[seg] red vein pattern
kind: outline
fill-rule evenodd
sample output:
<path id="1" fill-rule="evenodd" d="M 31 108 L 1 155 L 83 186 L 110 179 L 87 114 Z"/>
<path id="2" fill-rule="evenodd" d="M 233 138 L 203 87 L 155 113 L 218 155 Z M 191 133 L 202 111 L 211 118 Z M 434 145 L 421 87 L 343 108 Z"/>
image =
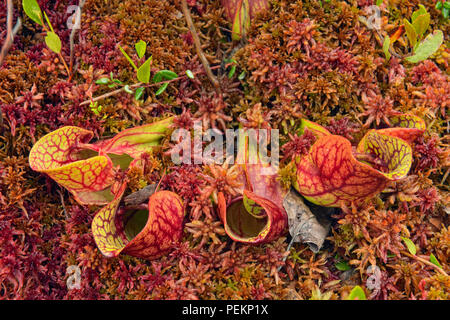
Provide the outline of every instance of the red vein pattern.
<path id="1" fill-rule="evenodd" d="M 309 154 L 297 161 L 297 178 L 296 189 L 311 202 L 324 206 L 338 206 L 340 201 L 355 201 L 374 196 L 385 188 L 388 181 L 405 177 L 410 168 L 412 161 L 412 149 L 404 140 L 394 137 L 380 134 L 376 131 L 370 131 L 363 140 L 364 142 L 358 149 L 379 159 L 386 165 L 387 172 L 382 172 L 365 163 L 359 161 L 353 156 L 351 144 L 348 140 L 342 137 L 333 135 L 322 137 L 313 145 Z"/>
<path id="2" fill-rule="evenodd" d="M 152 195 L 149 200 L 149 213 L 147 222 L 144 228 L 130 241 L 127 244 L 126 241 L 117 230 L 116 223 L 116 213 L 125 189 L 124 187 L 119 195 L 110 203 L 96 214 L 92 222 L 92 230 L 96 244 L 104 256 L 109 257 L 114 257 L 122 253 L 145 259 L 154 259 L 160 257 L 169 251 L 173 243 L 178 242 L 181 238 L 183 230 L 184 209 L 182 201 L 180 197 L 174 193 L 169 191 L 160 191 Z"/>
<path id="3" fill-rule="evenodd" d="M 80 204 L 107 204 L 113 197 L 109 189 L 113 182 L 114 173 L 112 160 L 107 154 L 127 154 L 136 159 L 143 153 L 149 151 L 152 147 L 157 145 L 172 122 L 174 118 L 168 118 L 158 122 L 125 130 L 110 139 L 93 144 L 87 143 L 94 137 L 92 132 L 78 127 L 68 126 L 58 129 L 42 137 L 33 147 L 29 156 L 30 167 L 34 170 L 47 174 L 59 184 L 69 190 Z M 94 156 L 85 159 L 86 155 L 86 150 L 90 150 L 89 154 Z"/>
<path id="4" fill-rule="evenodd" d="M 227 204 L 222 192 L 218 196 L 218 206 L 220 218 L 223 221 L 225 230 L 228 236 L 235 241 L 252 244 L 257 244 L 266 243 L 274 240 L 283 234 L 287 232 L 287 215 L 283 207 L 278 206 L 273 202 L 265 198 L 258 196 L 249 190 L 244 190 L 243 194 L 256 203 L 265 211 L 265 216 L 258 218 L 248 212 L 245 208 L 242 196 L 234 199 Z"/>
<path id="5" fill-rule="evenodd" d="M 128 129 L 125 130 L 108 140 L 102 141 L 95 144 L 95 147 L 105 153 L 117 154 L 118 155 L 127 154 L 134 158 L 138 158 L 143 153 L 148 151 L 154 146 L 158 145 L 160 140 L 164 135 L 165 132 L 173 122 L 173 118 L 168 118 L 163 120 L 153 123 Z"/>
<path id="6" fill-rule="evenodd" d="M 407 114 L 404 114 L 390 118 L 390 123 L 396 127 L 392 128 L 389 128 L 377 130 L 381 134 L 397 137 L 409 143 L 411 143 L 424 133 L 426 129 L 426 125 L 424 121 L 420 118 L 416 116 Z"/>
<path id="7" fill-rule="evenodd" d="M 240 141 L 238 155 L 239 163 L 243 162 L 242 168 L 245 174 L 245 180 L 242 194 L 227 203 L 223 194 L 219 192 L 218 202 L 219 214 L 224 226 L 227 235 L 235 241 L 253 244 L 269 242 L 275 239 L 287 231 L 287 214 L 284 209 L 283 204 L 283 191 L 280 183 L 278 179 L 278 173 L 269 171 L 269 164 L 263 162 L 254 146 L 249 146 L 248 137 Z M 244 194 L 250 200 L 252 206 L 258 206 L 263 209 L 256 215 L 252 212 L 248 212 L 245 206 L 243 198 Z M 249 164 L 250 159 L 257 159 L 256 164 Z"/>
<path id="8" fill-rule="evenodd" d="M 39 140 L 33 147 L 30 153 L 29 160 L 30 166 L 33 170 L 45 173 L 59 184 L 70 191 L 80 203 L 85 204 L 85 193 L 101 191 L 107 188 L 112 184 L 113 178 L 113 166 L 111 161 L 108 157 L 102 156 L 97 156 L 87 159 L 80 159 L 79 153 L 82 144 L 84 148 L 93 135 L 92 132 L 76 127 L 67 126 L 50 133 Z M 107 200 L 99 198 L 94 204 L 102 204 L 107 203 Z"/>

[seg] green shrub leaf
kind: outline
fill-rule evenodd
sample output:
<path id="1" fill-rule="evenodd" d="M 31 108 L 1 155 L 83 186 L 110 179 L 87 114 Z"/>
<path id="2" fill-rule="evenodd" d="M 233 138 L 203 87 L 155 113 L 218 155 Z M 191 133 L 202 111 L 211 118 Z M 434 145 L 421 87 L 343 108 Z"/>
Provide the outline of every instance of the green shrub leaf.
<path id="1" fill-rule="evenodd" d="M 96 79 L 96 84 L 102 85 L 104 84 L 108 84 L 110 80 L 109 78 L 101 78 L 97 80 Z"/>
<path id="2" fill-rule="evenodd" d="M 139 81 L 145 83 L 149 83 L 150 80 L 151 66 L 152 57 L 151 57 L 145 61 L 139 68 L 137 71 L 137 77 Z"/>
<path id="3" fill-rule="evenodd" d="M 140 100 L 144 92 L 145 88 L 143 87 L 138 87 L 140 88 L 136 89 L 135 94 L 135 98 L 136 100 Z"/>
<path id="4" fill-rule="evenodd" d="M 177 78 L 178 76 L 175 72 L 168 70 L 159 70 L 154 76 L 152 80 L 153 83 L 157 83 L 162 81 L 163 79 L 166 80 L 171 80 Z"/>
<path id="5" fill-rule="evenodd" d="M 419 4 L 419 9 L 413 12 L 412 16 L 411 17 L 411 21 L 414 22 L 418 16 L 422 15 L 423 14 L 427 14 L 427 11 L 425 7 L 421 4 Z"/>
<path id="6" fill-rule="evenodd" d="M 443 42 L 444 38 L 442 30 L 436 30 L 433 34 L 429 34 L 417 47 L 415 51 L 415 54 L 411 56 L 406 58 L 405 60 L 411 63 L 416 63 L 425 60 L 431 56 L 431 55 L 437 51 Z"/>
<path id="7" fill-rule="evenodd" d="M 383 51 L 386 57 L 387 61 L 389 61 L 391 56 L 390 51 L 389 53 L 390 43 L 390 38 L 387 36 L 386 36 L 383 43 Z"/>
<path id="8" fill-rule="evenodd" d="M 165 84 L 164 82 L 155 94 L 157 96 L 164 92 L 167 88 L 168 87 L 168 83 L 166 82 Z"/>
<path id="9" fill-rule="evenodd" d="M 347 262 L 343 261 L 336 263 L 335 266 L 339 271 L 346 271 L 351 269 L 351 268 Z"/>
<path id="10" fill-rule="evenodd" d="M 407 36 L 410 43 L 411 48 L 413 48 L 416 46 L 417 40 L 417 34 L 413 25 L 406 19 L 404 19 L 403 22 L 404 22 L 405 30 Z"/>
<path id="11" fill-rule="evenodd" d="M 414 243 L 409 239 L 405 237 L 401 237 L 402 241 L 403 240 L 407 247 L 409 252 L 413 255 L 416 255 L 417 249 Z"/>
<path id="12" fill-rule="evenodd" d="M 135 44 L 135 47 L 138 57 L 141 58 L 145 55 L 147 46 L 146 42 L 142 40 L 141 40 Z"/>
<path id="13" fill-rule="evenodd" d="M 42 12 L 36 0 L 23 0 L 22 3 L 23 8 L 26 15 L 35 22 L 40 25 L 42 25 Z"/>
<path id="14" fill-rule="evenodd" d="M 412 24 L 419 38 L 420 38 L 424 35 L 428 28 L 430 23 L 430 14 L 428 13 L 424 14 L 422 14 L 418 16 Z"/>
<path id="15" fill-rule="evenodd" d="M 432 263 L 440 268 L 442 268 L 441 264 L 439 262 L 435 256 L 431 253 L 430 256 L 430 262 L 432 262 Z"/>
<path id="16" fill-rule="evenodd" d="M 48 32 L 45 38 L 45 42 L 49 48 L 50 49 L 54 52 L 59 54 L 61 51 L 61 41 L 58 35 L 54 32 Z"/>
<path id="17" fill-rule="evenodd" d="M 442 16 L 446 19 L 448 19 L 450 14 L 450 9 L 445 7 L 444 7 L 442 11 Z"/>
<path id="18" fill-rule="evenodd" d="M 355 286 L 350 293 L 347 299 L 350 300 L 367 300 L 365 293 L 361 287 L 359 286 Z"/>

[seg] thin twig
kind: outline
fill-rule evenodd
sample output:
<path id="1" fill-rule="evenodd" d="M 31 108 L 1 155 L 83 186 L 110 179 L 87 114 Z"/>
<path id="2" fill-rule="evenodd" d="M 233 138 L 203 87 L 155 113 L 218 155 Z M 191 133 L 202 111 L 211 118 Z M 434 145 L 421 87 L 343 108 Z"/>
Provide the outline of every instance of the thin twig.
<path id="1" fill-rule="evenodd" d="M 64 199 L 63 193 L 58 188 L 58 194 L 59 192 L 61 202 L 66 219 L 68 219 L 69 218 L 66 208 L 65 204 Z"/>
<path id="2" fill-rule="evenodd" d="M 75 13 L 75 17 L 78 18 L 71 32 L 70 37 L 70 69 L 72 75 L 73 71 L 74 50 L 74 41 L 75 35 L 78 29 L 81 28 L 81 16 L 83 7 L 85 3 L 85 0 L 80 0 L 78 5 L 79 15 Z"/>
<path id="3" fill-rule="evenodd" d="M 5 41 L 0 52 L 0 68 L 6 56 L 13 43 L 14 39 L 15 36 L 20 29 L 21 27 L 21 20 L 22 19 L 18 18 L 16 24 L 13 29 L 13 13 L 14 11 L 13 4 L 12 0 L 7 0 L 7 32 Z M 1 107 L 0 110 L 0 124 L 3 124 L 3 117 Z"/>
<path id="4" fill-rule="evenodd" d="M 147 87 L 145 88 L 159 86 L 165 83 L 169 83 L 176 82 L 176 81 L 188 78 L 187 76 L 182 76 L 169 80 L 163 81 L 156 83 L 148 84 L 138 83 L 130 85 L 129 86 L 130 89 L 133 89 L 141 87 Z M 124 92 L 124 87 L 112 91 L 96 97 L 92 99 L 84 101 L 79 106 L 88 105 L 92 102 L 95 102 L 115 95 L 121 92 Z M 195 75 L 201 74 L 205 72 L 205 71 L 201 70 L 203 71 L 199 71 L 192 73 Z M 211 70 L 217 69 L 221 67 L 219 65 L 217 66 L 211 67 Z"/>
<path id="5" fill-rule="evenodd" d="M 205 56 L 201 47 L 201 43 L 190 13 L 186 0 L 182 0 L 182 9 L 189 29 L 194 41 L 194 43 L 198 57 L 199 57 L 209 79 L 213 85 L 218 95 L 222 95 L 222 91 L 219 82 L 212 72 L 208 61 Z"/>
<path id="6" fill-rule="evenodd" d="M 13 43 L 14 39 L 14 37 L 20 29 L 21 25 L 21 21 L 19 17 L 13 29 L 13 4 L 12 0 L 7 0 L 7 33 L 6 38 L 0 53 L 0 66 L 1 66 L 7 53 L 11 47 Z"/>
<path id="7" fill-rule="evenodd" d="M 448 275 L 443 269 L 429 261 L 426 260 L 415 255 L 413 255 L 405 251 L 401 251 L 401 253 L 409 257 L 417 260 L 432 267 L 438 271 L 442 274 L 446 276 L 448 276 Z"/>

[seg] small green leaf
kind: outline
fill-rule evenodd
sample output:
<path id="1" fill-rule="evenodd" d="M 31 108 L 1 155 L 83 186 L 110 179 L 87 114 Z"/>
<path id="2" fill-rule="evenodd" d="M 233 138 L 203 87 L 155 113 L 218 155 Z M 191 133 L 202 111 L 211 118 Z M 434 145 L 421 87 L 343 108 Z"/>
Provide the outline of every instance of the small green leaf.
<path id="1" fill-rule="evenodd" d="M 415 63 L 426 60 L 428 58 L 437 51 L 443 42 L 444 38 L 442 30 L 436 30 L 433 34 L 429 34 L 417 47 L 415 51 L 415 54 L 409 57 L 405 58 L 405 60 L 411 63 Z"/>
<path id="2" fill-rule="evenodd" d="M 168 70 L 159 70 L 154 76 L 152 80 L 153 83 L 157 83 L 162 81 L 163 79 L 167 80 L 171 80 L 177 78 L 178 76 L 175 72 Z"/>
<path id="3" fill-rule="evenodd" d="M 383 43 L 383 51 L 386 57 L 387 61 L 389 61 L 391 56 L 390 51 L 389 53 L 390 44 L 390 40 L 389 36 L 386 36 Z"/>
<path id="4" fill-rule="evenodd" d="M 125 85 L 123 89 L 124 89 L 124 91 L 130 94 L 133 94 L 133 92 L 130 88 L 129 85 Z"/>
<path id="5" fill-rule="evenodd" d="M 435 7 L 437 10 L 441 10 L 443 6 L 443 5 L 442 1 L 438 1 L 435 6 Z"/>
<path id="6" fill-rule="evenodd" d="M 136 65 L 131 58 L 120 45 L 118 47 L 121 52 L 133 67 L 137 72 L 138 69 Z"/>
<path id="7" fill-rule="evenodd" d="M 150 79 L 151 67 L 152 57 L 151 57 L 145 61 L 139 68 L 137 71 L 137 77 L 139 81 L 145 83 L 149 83 Z"/>
<path id="8" fill-rule="evenodd" d="M 95 102 L 93 102 L 91 101 L 89 106 L 92 112 L 98 116 L 99 114 L 100 116 L 100 113 L 103 107 L 100 105 L 99 105 L 97 101 Z"/>
<path id="9" fill-rule="evenodd" d="M 432 263 L 440 268 L 442 268 L 441 264 L 439 262 L 435 256 L 431 253 L 430 256 L 430 262 L 432 262 Z"/>
<path id="10" fill-rule="evenodd" d="M 237 66 L 233 65 L 230 70 L 228 76 L 228 78 L 232 78 L 235 73 L 236 69 L 236 67 Z"/>
<path id="11" fill-rule="evenodd" d="M 164 92 L 168 86 L 168 85 L 167 81 L 165 84 L 164 82 L 155 94 L 157 96 Z"/>
<path id="12" fill-rule="evenodd" d="M 245 78 L 246 74 L 246 73 L 247 72 L 243 71 L 239 74 L 238 78 L 239 80 L 243 80 Z"/>
<path id="13" fill-rule="evenodd" d="M 414 243 L 409 239 L 405 237 L 401 237 L 402 241 L 403 240 L 407 247 L 409 252 L 413 255 L 416 255 L 417 249 Z"/>
<path id="14" fill-rule="evenodd" d="M 418 15 L 412 24 L 416 32 L 418 37 L 420 38 L 424 35 L 428 28 L 430 23 L 430 14 L 428 13 Z"/>
<path id="15" fill-rule="evenodd" d="M 367 300 L 364 290 L 359 286 L 355 286 L 350 293 L 347 299 L 350 300 Z"/>
<path id="16" fill-rule="evenodd" d="M 96 84 L 102 85 L 107 84 L 109 83 L 110 79 L 108 78 L 103 78 L 96 80 Z"/>
<path id="17" fill-rule="evenodd" d="M 42 12 L 39 5 L 36 0 L 22 0 L 22 4 L 25 14 L 31 19 L 35 22 L 40 25 L 42 25 Z"/>
<path id="18" fill-rule="evenodd" d="M 140 87 L 136 89 L 135 94 L 135 100 L 140 100 L 144 92 L 145 88 L 144 87 Z"/>
<path id="19" fill-rule="evenodd" d="M 186 70 L 186 74 L 188 78 L 193 79 L 195 78 L 194 75 L 191 70 Z"/>
<path id="20" fill-rule="evenodd" d="M 141 40 L 135 44 L 135 47 L 138 57 L 141 58 L 145 55 L 147 46 L 146 42 L 142 40 Z"/>
<path id="21" fill-rule="evenodd" d="M 61 51 L 61 41 L 59 37 L 56 33 L 52 32 L 47 32 L 47 34 L 45 38 L 45 42 L 49 48 L 50 49 L 54 52 L 59 54 Z"/>
<path id="22" fill-rule="evenodd" d="M 403 22 L 404 22 L 405 30 L 406 33 L 409 41 L 412 48 L 414 48 L 417 42 L 417 34 L 413 25 L 406 19 L 404 19 Z"/>
<path id="23" fill-rule="evenodd" d="M 343 261 L 336 263 L 335 266 L 339 271 L 346 271 L 351 269 L 351 268 L 347 262 Z"/>
<path id="24" fill-rule="evenodd" d="M 445 2 L 443 5 L 444 8 L 446 9 L 450 9 L 450 2 Z"/>
<path id="25" fill-rule="evenodd" d="M 423 14 L 427 14 L 427 10 L 426 9 L 423 5 L 419 4 L 419 9 L 413 12 L 412 16 L 411 17 L 411 21 L 414 22 L 418 16 L 422 15 Z"/>
<path id="26" fill-rule="evenodd" d="M 383 0 L 377 0 L 376 3 L 377 6 L 380 6 L 383 2 Z"/>
<path id="27" fill-rule="evenodd" d="M 442 10 L 442 16 L 446 19 L 448 19 L 450 14 L 450 9 L 448 8 L 443 7 L 445 8 Z"/>

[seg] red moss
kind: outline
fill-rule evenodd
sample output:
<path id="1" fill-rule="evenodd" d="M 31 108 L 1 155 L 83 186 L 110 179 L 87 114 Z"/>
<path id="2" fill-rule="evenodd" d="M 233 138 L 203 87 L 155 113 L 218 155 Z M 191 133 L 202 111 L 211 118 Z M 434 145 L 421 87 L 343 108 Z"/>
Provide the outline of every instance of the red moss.
<path id="1" fill-rule="evenodd" d="M 439 156 L 442 152 L 438 145 L 439 141 L 439 137 L 434 135 L 430 138 L 419 137 L 416 141 L 416 144 L 414 148 L 414 151 L 416 155 L 415 160 L 416 158 L 417 162 L 415 169 L 416 172 L 422 171 L 426 169 L 435 168 L 438 166 L 440 160 Z"/>
<path id="2" fill-rule="evenodd" d="M 315 142 L 316 138 L 310 130 L 306 129 L 303 135 L 299 135 L 301 136 L 289 134 L 290 141 L 282 146 L 281 150 L 284 156 L 284 159 L 294 160 L 298 156 L 304 155 L 308 153 L 313 143 Z"/>

